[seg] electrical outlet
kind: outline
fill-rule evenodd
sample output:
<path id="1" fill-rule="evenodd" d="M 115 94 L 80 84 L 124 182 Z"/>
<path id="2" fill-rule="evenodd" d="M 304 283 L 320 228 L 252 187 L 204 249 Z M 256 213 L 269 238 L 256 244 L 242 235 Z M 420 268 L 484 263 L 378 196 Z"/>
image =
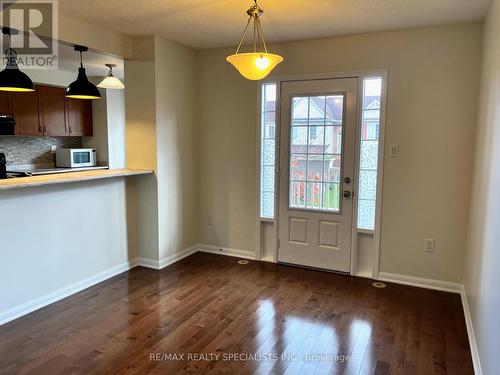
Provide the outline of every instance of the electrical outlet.
<path id="1" fill-rule="evenodd" d="M 56 153 L 56 145 L 51 145 L 50 148 L 51 153 Z"/>
<path id="2" fill-rule="evenodd" d="M 434 239 L 425 239 L 424 242 L 424 251 L 427 253 L 434 253 L 435 251 L 435 244 Z"/>
<path id="3" fill-rule="evenodd" d="M 208 215 L 207 218 L 207 224 L 210 225 L 215 225 L 215 219 L 213 215 Z"/>
<path id="4" fill-rule="evenodd" d="M 399 144 L 390 144 L 390 148 L 389 155 L 391 158 L 398 158 L 399 156 Z"/>

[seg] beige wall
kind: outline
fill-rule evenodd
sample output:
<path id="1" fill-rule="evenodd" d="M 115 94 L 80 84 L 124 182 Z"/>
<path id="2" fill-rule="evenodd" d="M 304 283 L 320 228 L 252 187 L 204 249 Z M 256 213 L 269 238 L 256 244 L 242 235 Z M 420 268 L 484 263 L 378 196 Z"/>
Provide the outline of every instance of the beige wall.
<path id="1" fill-rule="evenodd" d="M 126 162 L 128 167 L 135 168 L 156 169 L 156 118 L 155 85 L 155 66 L 153 61 L 131 60 L 125 60 L 125 83 L 126 135 Z"/>
<path id="2" fill-rule="evenodd" d="M 198 177 L 198 159 L 196 123 L 195 119 L 196 107 L 196 53 L 191 49 L 155 36 L 156 115 L 157 172 L 158 182 L 158 203 L 160 235 L 159 239 L 160 259 L 164 258 L 189 247 L 197 243 Z"/>
<path id="3" fill-rule="evenodd" d="M 154 61 L 146 60 L 125 60 L 125 74 L 126 146 L 126 165 L 129 168 L 157 170 L 156 153 L 156 113 L 155 90 L 155 74 Z M 147 259 L 158 260 L 159 256 L 158 247 L 159 232 L 158 227 L 158 205 L 157 182 L 156 175 L 141 179 L 132 179 L 127 182 L 127 200 L 132 212 L 137 219 L 135 226 L 130 226 L 128 230 L 131 240 L 129 246 L 134 247 L 139 256 Z"/>
<path id="4" fill-rule="evenodd" d="M 125 92 L 126 114 L 127 166 L 131 168 L 155 169 L 155 176 L 129 183 L 129 190 L 139 218 L 137 227 L 131 229 L 140 256 L 153 261 L 159 262 L 197 243 L 198 177 L 198 169 L 197 134 L 195 130 L 196 96 L 196 53 L 191 49 L 158 37 L 134 38 L 134 59 L 125 61 L 126 88 Z"/>
<path id="5" fill-rule="evenodd" d="M 500 32 L 500 1 L 494 0 L 484 27 L 484 50 L 480 97 L 479 118 L 476 138 L 470 220 L 464 281 L 481 361 L 483 374 L 497 374 L 500 368 L 500 359 L 497 352 L 500 347 L 500 274 L 499 270 L 500 262 L 500 118 L 500 47 L 498 39 Z"/>
<path id="6" fill-rule="evenodd" d="M 385 68 L 389 69 L 386 144 L 400 143 L 400 158 L 385 160 L 380 271 L 458 282 L 462 280 L 465 236 L 470 188 L 472 151 L 474 135 L 481 45 L 481 24 L 465 24 L 452 26 L 350 36 L 275 45 L 270 48 L 285 57 L 285 62 L 278 67 L 274 74 L 285 75 L 336 72 Z M 257 84 L 241 78 L 223 59 L 233 50 L 199 51 L 199 118 L 201 146 L 200 239 L 202 243 L 246 250 L 255 250 L 256 212 L 256 170 Z M 423 240 L 430 237 L 436 238 L 436 254 L 423 253 Z M 215 226 L 208 226 L 205 221 L 208 214 L 215 215 Z"/>
<path id="7" fill-rule="evenodd" d="M 255 83 L 242 78 L 224 61 L 225 51 L 212 50 L 199 53 L 198 92 L 198 126 L 200 138 L 200 239 L 201 243 L 244 250 L 254 250 L 255 242 L 257 193 L 256 188 L 256 169 L 257 87 Z M 214 215 L 215 225 L 207 226 L 207 215 Z"/>

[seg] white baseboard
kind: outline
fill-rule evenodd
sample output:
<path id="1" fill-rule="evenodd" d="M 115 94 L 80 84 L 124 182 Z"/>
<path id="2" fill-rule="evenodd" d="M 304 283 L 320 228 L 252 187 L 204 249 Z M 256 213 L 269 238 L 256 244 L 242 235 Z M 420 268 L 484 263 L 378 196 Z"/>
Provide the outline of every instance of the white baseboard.
<path id="1" fill-rule="evenodd" d="M 154 260 L 142 257 L 136 258 L 137 264 L 138 266 L 142 266 L 148 268 L 159 270 L 184 258 L 198 251 L 198 245 L 195 245 L 181 251 L 159 260 Z"/>
<path id="2" fill-rule="evenodd" d="M 199 244 L 196 249 L 201 252 L 216 254 L 242 258 L 247 259 L 255 260 L 256 258 L 255 253 L 251 251 L 236 249 L 208 245 Z"/>
<path id="3" fill-rule="evenodd" d="M 272 258 L 274 257 L 264 257 L 259 260 L 261 261 L 271 263 L 278 263 Z"/>
<path id="4" fill-rule="evenodd" d="M 99 273 L 86 279 L 79 281 L 68 286 L 54 291 L 33 300 L 27 302 L 5 311 L 0 312 L 0 325 L 4 324 L 46 306 L 72 295 L 115 276 L 131 269 L 139 265 L 135 259 L 134 260 L 127 262 L 121 264 Z"/>
<path id="5" fill-rule="evenodd" d="M 354 275 L 352 275 L 358 277 L 362 278 L 365 278 L 372 279 L 372 273 L 367 271 L 365 272 L 358 272 Z"/>
<path id="6" fill-rule="evenodd" d="M 445 281 L 423 278 L 398 274 L 382 272 L 379 272 L 378 280 L 388 282 L 418 287 L 430 289 L 455 293 L 460 294 L 462 289 L 462 284 Z"/>
<path id="7" fill-rule="evenodd" d="M 139 257 L 137 259 L 136 257 L 137 266 L 140 266 L 152 269 L 158 270 L 159 268 L 159 261 L 150 259 L 149 258 Z"/>
<path id="8" fill-rule="evenodd" d="M 131 269 L 137 266 L 141 266 L 153 269 L 159 270 L 184 258 L 198 251 L 214 253 L 233 256 L 250 259 L 255 259 L 255 255 L 251 252 L 240 250 L 224 248 L 221 253 L 218 247 L 205 245 L 195 245 L 160 260 L 155 260 L 139 257 L 125 263 L 116 266 L 88 278 L 52 292 L 5 311 L 0 311 L 0 325 L 4 324 L 53 303 L 65 298 Z"/>
<path id="9" fill-rule="evenodd" d="M 482 375 L 482 371 L 478 349 L 473 326 L 472 319 L 467 298 L 466 291 L 464 286 L 462 286 L 460 294 L 461 294 L 461 298 L 463 307 L 465 320 L 466 324 L 469 343 L 471 351 L 472 360 L 473 360 L 474 371 L 476 375 Z"/>
<path id="10" fill-rule="evenodd" d="M 198 246 L 194 245 L 175 254 L 169 256 L 165 258 L 160 259 L 159 264 L 159 269 L 161 269 L 178 261 L 193 254 L 198 251 Z"/>
<path id="11" fill-rule="evenodd" d="M 167 267 L 167 266 L 176 262 L 198 251 L 197 245 L 195 245 L 176 253 L 166 257 L 159 260 L 154 260 L 147 258 L 140 257 L 136 258 L 137 266 L 140 266 L 157 270 Z"/>

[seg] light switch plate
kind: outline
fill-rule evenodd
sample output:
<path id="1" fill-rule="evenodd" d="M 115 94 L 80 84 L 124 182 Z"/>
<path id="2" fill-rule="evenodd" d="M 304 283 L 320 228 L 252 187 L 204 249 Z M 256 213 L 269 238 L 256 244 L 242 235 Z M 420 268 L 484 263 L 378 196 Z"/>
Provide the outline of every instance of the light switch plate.
<path id="1" fill-rule="evenodd" d="M 435 249 L 435 243 L 433 238 L 429 239 L 425 239 L 424 242 L 424 251 L 427 253 L 434 253 Z"/>
<path id="2" fill-rule="evenodd" d="M 209 225 L 213 225 L 215 224 L 215 220 L 214 215 L 208 215 L 207 218 L 207 224 Z"/>
<path id="3" fill-rule="evenodd" d="M 399 157 L 399 144 L 390 144 L 389 156 L 393 158 L 395 158 Z"/>

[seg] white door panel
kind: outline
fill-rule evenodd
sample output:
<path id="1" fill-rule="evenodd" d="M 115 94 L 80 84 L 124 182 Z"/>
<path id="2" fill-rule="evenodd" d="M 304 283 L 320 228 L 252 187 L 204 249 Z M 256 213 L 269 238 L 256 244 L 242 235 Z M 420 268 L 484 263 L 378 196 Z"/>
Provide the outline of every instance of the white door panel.
<path id="1" fill-rule="evenodd" d="M 281 85 L 281 128 L 280 165 L 279 240 L 278 260 L 282 262 L 345 272 L 349 272 L 352 222 L 352 195 L 356 126 L 356 104 L 357 78 L 343 79 L 285 82 Z"/>

